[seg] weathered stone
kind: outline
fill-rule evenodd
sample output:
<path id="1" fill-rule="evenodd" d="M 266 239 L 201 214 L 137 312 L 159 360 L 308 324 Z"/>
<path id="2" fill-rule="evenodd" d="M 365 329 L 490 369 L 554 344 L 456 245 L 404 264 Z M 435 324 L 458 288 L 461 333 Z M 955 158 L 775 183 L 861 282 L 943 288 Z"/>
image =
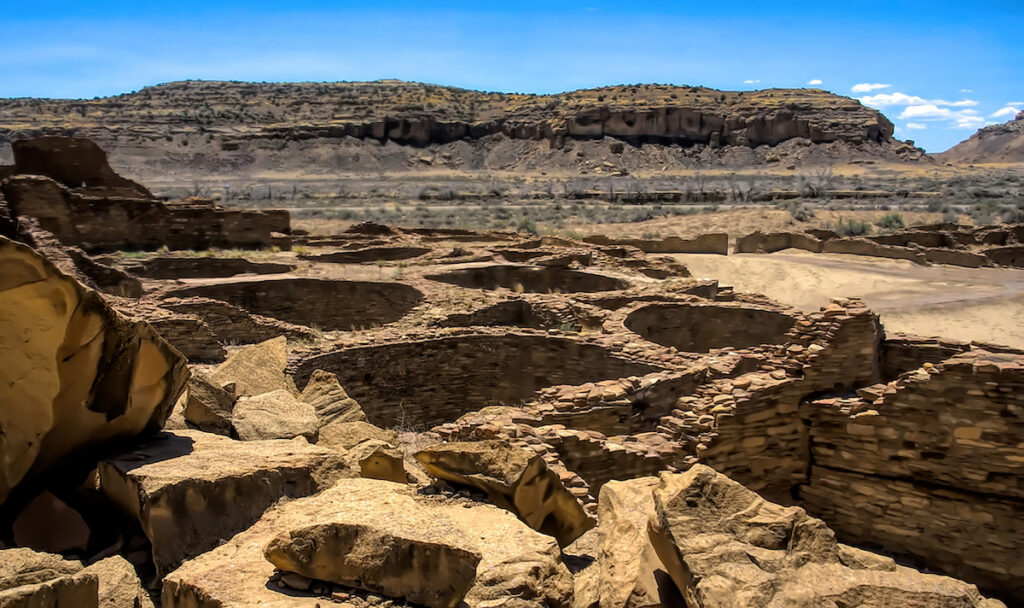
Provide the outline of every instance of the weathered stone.
<path id="1" fill-rule="evenodd" d="M 184 358 L 144 323 L 130 321 L 111 309 L 97 293 L 68 278 L 32 249 L 0 236 L 0 366 L 0 429 L 0 501 L 4 500 L 14 486 L 25 477 L 42 472 L 72 457 L 124 438 L 159 431 L 189 377 Z"/>
<path id="2" fill-rule="evenodd" d="M 386 497 L 383 499 L 363 493 L 359 502 L 350 497 L 331 511 L 300 527 L 290 528 L 270 541 L 264 549 L 265 557 L 278 568 L 314 579 L 325 580 L 384 594 L 435 608 L 454 608 L 462 601 L 475 579 L 481 555 L 470 538 L 453 522 L 433 511 L 417 508 L 411 500 L 397 502 L 386 499 L 390 489 L 385 486 L 373 489 Z M 360 494 L 356 486 L 349 490 Z"/>
<path id="3" fill-rule="evenodd" d="M 350 468 L 355 471 L 359 471 L 360 475 L 365 478 L 384 480 L 400 483 L 406 483 L 410 481 L 409 475 L 406 471 L 402 452 L 386 442 L 372 439 L 363 442 L 353 447 L 346 455 Z"/>
<path id="4" fill-rule="evenodd" d="M 186 420 L 197 428 L 204 431 L 224 435 L 229 435 L 232 429 L 231 420 L 236 398 L 234 393 L 235 385 L 231 383 L 223 386 L 213 382 L 204 374 L 196 373 L 190 378 L 187 388 L 187 397 L 183 413 Z"/>
<path id="5" fill-rule="evenodd" d="M 512 514 L 488 504 L 421 495 L 411 486 L 370 479 L 346 479 L 316 495 L 284 503 L 266 512 L 258 522 L 219 547 L 188 562 L 163 579 L 163 608 L 311 608 L 324 605 L 324 598 L 288 593 L 268 583 L 276 567 L 264 557 L 263 550 L 277 538 L 295 531 L 304 534 L 356 522 L 372 523 L 379 530 L 393 532 L 398 538 L 408 538 L 423 521 L 426 530 L 438 533 L 438 541 L 450 545 L 458 538 L 466 544 L 461 549 L 481 556 L 471 585 L 463 600 L 471 608 L 491 606 L 565 608 L 571 606 L 572 578 L 560 559 L 560 551 L 554 539 L 529 529 Z M 353 563 L 364 558 L 366 567 L 386 559 L 400 559 L 383 551 L 360 555 L 344 553 L 334 556 L 316 556 Z M 407 574 L 415 581 L 421 576 L 415 571 Z M 311 558 L 322 550 L 310 548 Z"/>
<path id="6" fill-rule="evenodd" d="M 650 523 L 650 538 L 660 559 L 691 608 L 737 606 L 764 607 L 794 605 L 851 605 L 865 608 L 887 606 L 956 608 L 981 606 L 984 600 L 975 586 L 952 579 L 860 559 L 843 560 L 838 541 L 822 521 L 810 517 L 800 507 L 783 507 L 769 502 L 707 466 L 697 465 L 683 474 L 662 473 L 654 494 L 656 514 Z"/>
<path id="7" fill-rule="evenodd" d="M 303 440 L 237 441 L 217 435 L 195 431 L 179 431 L 160 435 L 152 441 L 115 459 L 102 461 L 99 468 L 101 490 L 126 513 L 137 519 L 152 544 L 153 559 L 159 573 L 166 573 L 186 559 L 208 550 L 255 522 L 268 507 L 282 497 L 300 497 L 316 492 L 344 473 L 339 454 L 331 450 L 306 444 Z"/>
<path id="8" fill-rule="evenodd" d="M 442 444 L 416 453 L 415 457 L 431 475 L 443 480 L 477 488 L 485 492 L 494 503 L 515 513 L 532 528 L 555 537 L 563 547 L 595 525 L 595 521 L 586 515 L 578 501 L 565 487 L 557 475 L 548 469 L 542 457 L 531 451 L 514 447 L 503 441 L 483 441 Z"/>
<path id="9" fill-rule="evenodd" d="M 394 445 L 398 445 L 398 435 L 395 431 L 385 430 L 366 422 L 357 421 L 353 422 L 340 422 L 326 425 L 320 428 L 317 441 L 318 445 L 344 450 L 348 450 L 367 440 L 375 440 Z"/>
<path id="10" fill-rule="evenodd" d="M 20 513 L 13 523 L 12 529 L 15 543 L 19 546 L 50 553 L 59 553 L 77 550 L 82 551 L 86 549 L 91 533 L 88 525 L 79 513 L 48 491 L 43 491 L 32 500 Z"/>
<path id="11" fill-rule="evenodd" d="M 41 553 L 26 548 L 0 549 L 0 608 L 98 608 L 98 583 L 95 575 L 82 572 L 82 566 L 78 562 L 66 560 L 57 555 Z"/>
<path id="12" fill-rule="evenodd" d="M 254 396 L 282 389 L 287 390 L 296 396 L 299 394 L 292 381 L 285 373 L 287 362 L 287 338 L 282 336 L 255 345 L 244 347 L 230 354 L 226 361 L 213 370 L 208 376 L 211 381 L 222 386 L 233 382 L 236 386 L 236 395 L 241 396 Z"/>
<path id="13" fill-rule="evenodd" d="M 311 404 L 315 410 L 321 427 L 334 423 L 340 423 L 360 421 L 365 422 L 367 417 L 356 401 L 349 396 L 341 386 L 336 375 L 320 370 L 315 370 L 311 376 L 300 397 L 302 401 Z"/>
<path id="14" fill-rule="evenodd" d="M 232 426 L 239 439 L 246 441 L 266 439 L 290 439 L 296 437 L 303 437 L 312 442 L 316 440 L 317 435 L 318 421 L 312 405 L 298 400 L 288 390 L 281 389 L 251 397 L 241 397 L 235 405 L 232 415 Z"/>
<path id="15" fill-rule="evenodd" d="M 131 563 L 119 555 L 115 555 L 92 564 L 84 569 L 84 573 L 96 575 L 98 582 L 99 608 L 154 608 L 153 602 Z"/>
<path id="16" fill-rule="evenodd" d="M 674 598 L 682 606 L 682 599 L 664 571 L 647 533 L 647 522 L 655 513 L 653 492 L 660 482 L 657 477 L 644 477 L 625 481 L 611 481 L 602 486 L 598 506 L 600 549 L 598 557 L 599 577 L 597 582 L 600 608 L 639 608 L 667 604 Z"/>

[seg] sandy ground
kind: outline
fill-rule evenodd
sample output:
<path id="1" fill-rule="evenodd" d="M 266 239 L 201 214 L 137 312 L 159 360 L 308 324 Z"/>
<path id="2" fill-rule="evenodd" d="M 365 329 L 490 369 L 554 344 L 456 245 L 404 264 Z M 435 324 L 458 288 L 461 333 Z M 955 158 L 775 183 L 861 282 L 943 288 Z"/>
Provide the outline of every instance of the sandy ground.
<path id="1" fill-rule="evenodd" d="M 948 266 L 919 266 L 909 262 L 833 254 L 817 254 L 789 250 L 772 254 L 710 255 L 673 255 L 687 265 L 695 276 L 718 279 L 722 285 L 732 285 L 738 291 L 762 293 L 780 302 L 805 310 L 815 310 L 829 301 L 830 297 L 860 297 L 880 316 L 887 332 L 941 337 L 967 341 L 974 340 L 1024 348 L 1024 270 L 993 268 L 972 269 Z"/>

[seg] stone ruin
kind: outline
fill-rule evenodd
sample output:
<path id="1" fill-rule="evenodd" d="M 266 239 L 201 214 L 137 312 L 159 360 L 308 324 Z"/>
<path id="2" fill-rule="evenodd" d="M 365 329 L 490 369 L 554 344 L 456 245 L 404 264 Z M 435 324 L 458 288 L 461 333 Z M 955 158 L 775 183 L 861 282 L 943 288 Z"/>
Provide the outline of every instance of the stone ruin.
<path id="1" fill-rule="evenodd" d="M 0 171 L 0 175 L 8 175 L 0 188 L 7 212 L 0 215 L 31 217 L 63 243 L 92 252 L 127 250 L 202 250 L 212 248 L 233 248 L 290 247 L 290 217 L 286 211 L 233 210 L 220 207 L 209 200 L 196 198 L 170 202 L 157 200 L 146 188 L 116 174 L 109 165 L 104 151 L 87 139 L 60 137 L 43 137 L 13 142 L 15 165 Z"/>
<path id="2" fill-rule="evenodd" d="M 0 606 L 308 607 L 479 606 L 605 608 L 650 606 L 995 607 L 1024 602 L 1024 446 L 1024 353 L 1006 346 L 887 334 L 875 314 L 854 298 L 807 313 L 690 276 L 679 264 L 649 256 L 635 245 L 464 231 L 434 232 L 365 224 L 328 238 L 295 237 L 310 252 L 256 251 L 239 263 L 215 254 L 92 255 L 50 234 L 33 218 L 17 217 L 16 238 L 0 237 Z M 404 252 L 391 257 L 331 255 L 372 250 Z M 114 293 L 114 277 L 135 289 Z"/>

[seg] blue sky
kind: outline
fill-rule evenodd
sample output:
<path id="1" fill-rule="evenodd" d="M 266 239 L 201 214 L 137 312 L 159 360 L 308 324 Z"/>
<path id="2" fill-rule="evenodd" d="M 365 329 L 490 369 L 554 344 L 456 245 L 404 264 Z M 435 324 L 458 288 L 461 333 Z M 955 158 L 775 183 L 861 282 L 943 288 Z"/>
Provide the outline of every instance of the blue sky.
<path id="1" fill-rule="evenodd" d="M 271 81 L 409 79 L 487 90 L 546 93 L 610 84 L 649 82 L 702 85 L 723 89 L 815 86 L 860 99 L 883 110 L 898 126 L 897 137 L 913 139 L 931 152 L 943 151 L 987 123 L 1009 120 L 1013 109 L 1024 110 L 1024 2 L 722 2 L 536 2 L 532 3 L 251 1 L 232 3 L 188 0 L 155 2 L 64 2 L 28 3 L 0 0 L 0 96 L 89 97 L 127 92 L 155 83 L 192 78 Z"/>

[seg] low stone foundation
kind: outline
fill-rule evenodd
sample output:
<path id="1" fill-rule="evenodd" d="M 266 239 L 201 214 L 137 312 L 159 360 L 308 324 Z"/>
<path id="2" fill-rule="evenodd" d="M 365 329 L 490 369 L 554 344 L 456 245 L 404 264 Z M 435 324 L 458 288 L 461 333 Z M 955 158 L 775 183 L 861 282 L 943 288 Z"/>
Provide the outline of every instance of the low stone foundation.
<path id="1" fill-rule="evenodd" d="M 622 279 L 592 273 L 577 271 L 556 267 L 542 267 L 507 265 L 490 265 L 478 267 L 460 269 L 425 276 L 429 279 L 468 288 L 492 290 L 507 289 L 519 292 L 538 293 L 565 293 L 612 291 L 628 288 L 630 283 Z"/>
<path id="2" fill-rule="evenodd" d="M 516 332 L 504 334 L 463 335 L 370 346 L 351 347 L 304 359 L 294 366 L 296 380 L 301 386 L 315 369 L 336 373 L 348 393 L 359 402 L 372 423 L 382 426 L 428 427 L 455 420 L 462 415 L 489 405 L 525 402 L 532 398 L 539 388 L 563 384 L 580 384 L 589 381 L 640 375 L 660 370 L 655 365 L 630 359 L 597 345 L 568 338 Z"/>
<path id="3" fill-rule="evenodd" d="M 721 304 L 695 303 L 691 304 L 654 304 L 642 307 L 629 314 L 624 321 L 627 328 L 653 342 L 688 352 L 707 352 L 716 348 L 729 347 L 740 348 L 762 344 L 783 342 L 796 321 L 796 316 L 770 309 Z"/>
<path id="4" fill-rule="evenodd" d="M 165 297 L 202 297 L 225 301 L 253 313 L 325 330 L 347 330 L 390 323 L 399 319 L 422 301 L 423 295 L 413 287 L 400 283 L 366 282 L 290 277 L 232 281 L 174 289 L 165 293 Z"/>

